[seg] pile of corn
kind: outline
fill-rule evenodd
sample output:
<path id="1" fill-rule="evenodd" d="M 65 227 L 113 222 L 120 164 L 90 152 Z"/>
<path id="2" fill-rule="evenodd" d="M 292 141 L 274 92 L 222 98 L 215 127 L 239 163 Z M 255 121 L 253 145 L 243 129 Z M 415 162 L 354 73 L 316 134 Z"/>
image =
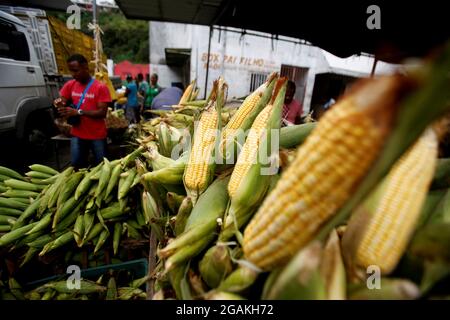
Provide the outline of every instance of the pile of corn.
<path id="1" fill-rule="evenodd" d="M 114 271 L 112 270 L 101 275 L 95 282 L 87 279 L 80 279 L 79 288 L 72 288 L 67 285 L 68 281 L 66 276 L 58 280 L 50 281 L 36 288 L 30 289 L 25 288 L 14 278 L 9 278 L 7 285 L 0 280 L 0 296 L 4 300 L 145 300 L 147 296 L 145 289 L 145 285 L 148 280 L 148 275 L 142 278 L 132 279 L 126 270 L 122 270 Z"/>
<path id="2" fill-rule="evenodd" d="M 106 127 L 112 129 L 118 129 L 127 128 L 129 124 L 125 116 L 125 111 L 122 109 L 120 109 L 112 111 L 112 110 L 113 109 L 109 108 L 108 109 L 107 115 L 105 120 L 106 122 Z"/>
<path id="3" fill-rule="evenodd" d="M 156 112 L 160 116 L 140 125 L 137 150 L 120 161 L 105 161 L 98 167 L 74 173 L 70 169 L 58 174 L 32 177 L 42 181 L 26 183 L 37 187 L 25 189 L 34 200 L 19 207 L 14 190 L 19 188 L 6 178 L 1 186 L 8 198 L 0 202 L 0 207 L 14 209 L 3 224 L 8 232 L 0 238 L 0 244 L 12 247 L 29 246 L 29 251 L 43 255 L 61 245 L 75 244 L 82 246 L 91 241 L 94 251 L 107 244 L 109 234 L 120 235 L 125 231 L 130 238 L 141 230 L 150 247 L 149 263 L 151 279 L 147 294 L 153 299 L 405 299 L 448 297 L 450 268 L 450 159 L 439 159 L 439 141 L 448 131 L 450 46 L 435 61 L 427 62 L 420 71 L 361 80 L 317 122 L 280 128 L 287 79 L 272 73 L 263 85 L 249 95 L 238 109 L 226 109 L 228 83 L 222 78 L 216 79 L 207 100 L 196 100 L 195 81 L 187 88 L 179 104 L 170 111 Z M 63 240 L 53 239 L 37 249 L 27 241 L 37 233 L 51 238 L 69 216 Z M 21 178 L 6 170 L 3 174 L 20 182 Z M 74 207 L 67 210 L 73 196 Z M 89 222 L 93 215 L 96 223 Z"/>

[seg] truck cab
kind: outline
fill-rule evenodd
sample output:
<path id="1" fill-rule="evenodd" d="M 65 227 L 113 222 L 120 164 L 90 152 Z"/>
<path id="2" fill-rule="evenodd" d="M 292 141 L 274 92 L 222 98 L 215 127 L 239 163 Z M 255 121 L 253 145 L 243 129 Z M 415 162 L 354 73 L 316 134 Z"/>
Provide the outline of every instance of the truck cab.
<path id="1" fill-rule="evenodd" d="M 21 141 L 40 152 L 47 143 L 49 137 L 55 131 L 52 112 L 52 102 L 54 98 L 49 93 L 43 71 L 40 66 L 37 57 L 25 25 L 16 17 L 0 10 L 0 128 L 0 132 L 13 131 L 15 136 Z"/>

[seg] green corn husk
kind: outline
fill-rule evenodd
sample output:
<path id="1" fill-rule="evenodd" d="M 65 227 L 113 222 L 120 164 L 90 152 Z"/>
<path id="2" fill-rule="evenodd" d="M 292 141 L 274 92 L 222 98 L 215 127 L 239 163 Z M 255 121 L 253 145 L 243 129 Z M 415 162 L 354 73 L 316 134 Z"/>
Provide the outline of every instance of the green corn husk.
<path id="1" fill-rule="evenodd" d="M 104 159 L 104 164 L 102 168 L 97 189 L 96 189 L 94 197 L 99 198 L 100 198 L 99 202 L 100 201 L 105 198 L 102 197 L 106 194 L 106 189 L 108 185 L 108 181 L 110 180 L 111 176 L 111 165 L 109 161 L 105 158 Z"/>
<path id="2" fill-rule="evenodd" d="M 21 238 L 25 236 L 25 233 L 32 229 L 38 222 L 34 222 L 34 223 L 29 224 L 9 232 L 0 237 L 0 247 L 8 245 Z"/>
<path id="3" fill-rule="evenodd" d="M 125 197 L 131 188 L 131 186 L 137 173 L 137 172 L 136 168 L 133 168 L 126 172 L 128 172 L 128 174 L 122 185 L 119 186 L 118 195 L 118 199 L 121 199 Z"/>
<path id="4" fill-rule="evenodd" d="M 24 179 L 22 175 L 21 175 L 17 172 L 11 169 L 6 167 L 0 166 L 0 175 L 11 178 L 16 179 L 22 180 Z"/>
<path id="5" fill-rule="evenodd" d="M 368 289 L 366 282 L 356 288 L 350 290 L 347 297 L 351 300 L 408 300 L 415 299 L 419 298 L 420 294 L 420 290 L 414 283 L 410 281 L 405 279 L 385 278 L 382 277 L 380 281 L 380 289 Z"/>
<path id="6" fill-rule="evenodd" d="M 47 166 L 40 164 L 33 164 L 29 166 L 30 169 L 37 172 L 41 172 L 43 173 L 51 176 L 58 175 L 59 173 L 58 171 L 48 166 Z"/>
<path id="7" fill-rule="evenodd" d="M 229 177 L 222 177 L 215 180 L 207 190 L 200 196 L 189 217 L 186 224 L 185 231 L 178 237 L 164 248 L 159 251 L 158 254 L 161 258 L 167 257 L 174 253 L 176 250 L 181 249 L 188 244 L 201 240 L 204 242 L 209 241 L 214 237 L 214 232 L 217 227 L 217 219 L 222 219 L 228 203 L 228 193 L 226 188 L 229 181 Z"/>
<path id="8" fill-rule="evenodd" d="M 84 215 L 78 215 L 78 216 L 75 222 L 74 229 L 73 227 L 74 238 L 79 248 L 80 247 L 81 247 L 83 243 L 82 238 L 83 240 L 84 232 Z"/>
<path id="9" fill-rule="evenodd" d="M 215 288 L 232 272 L 233 268 L 231 259 L 227 246 L 217 245 L 212 247 L 207 251 L 202 259 L 199 264 L 199 268 L 200 274 L 202 278 L 210 288 Z"/>
<path id="10" fill-rule="evenodd" d="M 113 251 L 115 257 L 118 253 L 119 246 L 122 233 L 122 224 L 118 222 L 117 221 L 114 225 L 113 242 Z"/>
<path id="11" fill-rule="evenodd" d="M 321 261 L 322 249 L 320 242 L 313 242 L 301 250 L 300 250 L 280 272 L 269 289 L 266 290 L 266 294 L 263 299 L 273 300 L 277 299 L 294 300 L 322 300 L 327 297 L 325 280 L 319 270 Z"/>
<path id="12" fill-rule="evenodd" d="M 176 218 L 175 223 L 175 235 L 178 236 L 182 234 L 185 229 L 186 224 L 189 217 L 192 211 L 193 207 L 193 205 L 190 197 L 185 197 L 179 208 Z"/>
<path id="13" fill-rule="evenodd" d="M 120 175 L 122 172 L 121 168 L 122 169 L 120 165 L 116 165 L 112 170 L 110 179 L 107 186 L 106 190 L 105 197 L 108 197 L 111 193 L 114 188 L 118 183 L 120 178 Z"/>
<path id="14" fill-rule="evenodd" d="M 275 92 L 269 104 L 273 105 L 265 130 L 261 134 L 261 140 L 258 147 L 258 151 L 254 162 L 245 176 L 239 178 L 239 185 L 234 195 L 230 197 L 231 203 L 226 215 L 222 231 L 218 240 L 224 242 L 228 240 L 242 228 L 250 219 L 266 194 L 271 182 L 271 177 L 278 172 L 278 168 L 271 168 L 272 164 L 269 160 L 273 158 L 279 149 L 273 150 L 272 146 L 275 142 L 276 137 L 272 135 L 273 130 L 279 130 L 281 121 L 281 111 L 283 106 L 286 89 L 287 79 L 283 77 L 277 81 L 275 88 Z M 269 174 L 263 171 L 275 171 Z M 264 155 L 259 151 L 263 150 Z M 240 235 L 237 235 L 239 241 Z"/>
<path id="15" fill-rule="evenodd" d="M 434 177 L 432 183 L 430 187 L 431 190 L 441 189 L 445 189 L 450 187 L 450 158 L 439 158 L 438 161 Z"/>
<path id="16" fill-rule="evenodd" d="M 204 296 L 205 300 L 245 300 L 245 298 L 239 295 L 232 293 L 221 291 L 212 291 L 206 295 Z"/>
<path id="17" fill-rule="evenodd" d="M 243 265 L 240 266 L 224 279 L 217 288 L 218 291 L 223 291 L 233 293 L 238 293 L 243 291 L 247 289 L 254 284 L 259 274 L 258 272 L 253 269 Z"/>
<path id="18" fill-rule="evenodd" d="M 65 280 L 46 284 L 42 287 L 52 289 L 60 293 L 66 293 L 71 294 L 75 292 L 78 294 L 83 294 L 102 293 L 106 292 L 107 288 L 99 285 L 94 282 L 83 279 L 81 279 L 80 282 L 80 289 L 72 289 L 67 286 L 67 282 Z"/>
<path id="19" fill-rule="evenodd" d="M 287 126 L 280 129 L 280 138 L 279 142 L 280 144 L 280 148 L 288 149 L 292 148 L 297 147 L 302 144 L 317 125 L 314 121 L 310 123 L 306 123 L 292 126 Z"/>
<path id="20" fill-rule="evenodd" d="M 111 276 L 109 280 L 108 281 L 107 287 L 106 300 L 116 300 L 118 295 L 116 283 L 115 278 Z"/>
<path id="21" fill-rule="evenodd" d="M 166 198 L 166 202 L 170 210 L 175 214 L 177 213 L 180 206 L 185 197 L 186 196 L 179 195 L 175 193 L 171 192 L 168 192 Z"/>
<path id="22" fill-rule="evenodd" d="M 59 195 L 57 202 L 57 208 L 59 209 L 69 198 L 73 196 L 74 191 L 76 191 L 77 187 L 82 179 L 83 179 L 84 173 L 82 172 L 76 172 L 64 183 L 64 187 L 63 189 Z"/>
<path id="23" fill-rule="evenodd" d="M 95 254 L 99 251 L 106 241 L 109 236 L 110 233 L 109 233 L 108 229 L 104 230 L 100 233 L 100 234 L 98 242 L 97 242 L 94 250 L 94 254 Z"/>

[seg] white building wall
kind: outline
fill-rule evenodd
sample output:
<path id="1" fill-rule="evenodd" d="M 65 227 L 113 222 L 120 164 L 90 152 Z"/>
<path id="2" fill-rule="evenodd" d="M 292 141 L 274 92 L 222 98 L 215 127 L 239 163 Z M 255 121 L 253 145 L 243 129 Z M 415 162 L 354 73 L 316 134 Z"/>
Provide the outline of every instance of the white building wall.
<path id="1" fill-rule="evenodd" d="M 370 75 L 373 62 L 373 58 L 364 56 L 341 59 L 317 47 L 250 35 L 243 36 L 239 33 L 214 29 L 211 42 L 209 72 L 208 76 L 207 91 L 211 88 L 213 81 L 222 75 L 229 84 L 229 98 L 246 96 L 249 92 L 251 73 L 268 73 L 281 70 L 281 65 L 286 65 L 305 68 L 309 69 L 307 79 L 304 102 L 304 113 L 309 111 L 314 84 L 315 75 L 319 73 L 332 72 L 361 77 Z M 197 84 L 201 89 L 199 97 L 204 97 L 209 33 L 209 27 L 183 24 L 160 22 L 150 22 L 150 64 L 151 72 L 158 72 L 161 86 L 168 86 L 172 82 L 181 80 L 173 71 L 165 65 L 165 48 L 191 48 L 191 79 L 197 78 Z M 387 64 L 378 63 L 376 74 L 392 72 L 395 68 Z"/>

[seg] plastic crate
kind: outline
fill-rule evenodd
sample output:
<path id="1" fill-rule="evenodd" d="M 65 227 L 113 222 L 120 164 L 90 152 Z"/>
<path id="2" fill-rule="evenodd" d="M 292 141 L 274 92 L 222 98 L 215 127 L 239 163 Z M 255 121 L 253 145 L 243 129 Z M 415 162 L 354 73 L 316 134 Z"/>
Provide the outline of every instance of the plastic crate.
<path id="1" fill-rule="evenodd" d="M 95 267 L 85 269 L 81 269 L 81 278 L 86 279 L 94 280 L 105 274 L 110 270 L 124 270 L 128 271 L 133 274 L 134 279 L 142 278 L 148 274 L 148 263 L 147 259 L 138 259 L 136 260 L 128 261 L 126 262 Z M 66 278 L 70 274 L 61 274 L 49 277 L 48 277 L 30 282 L 24 285 L 24 288 L 28 289 L 32 289 L 40 286 L 52 281 L 55 281 Z"/>

